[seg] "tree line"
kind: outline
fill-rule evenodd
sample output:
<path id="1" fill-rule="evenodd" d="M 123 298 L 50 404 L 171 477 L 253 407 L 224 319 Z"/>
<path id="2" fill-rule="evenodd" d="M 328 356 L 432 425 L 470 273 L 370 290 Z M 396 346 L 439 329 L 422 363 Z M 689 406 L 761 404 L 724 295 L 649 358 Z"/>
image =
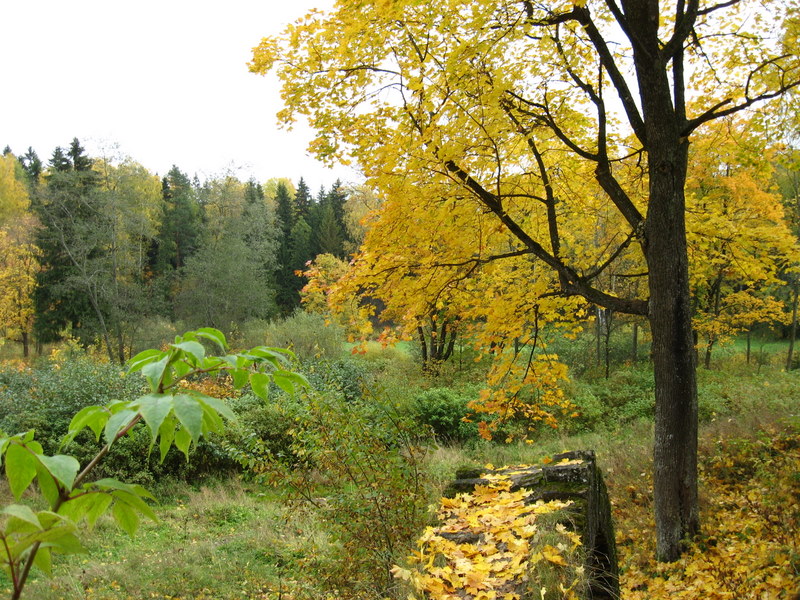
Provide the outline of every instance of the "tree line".
<path id="1" fill-rule="evenodd" d="M 186 327 L 211 326 L 230 332 L 249 319 L 268 319 L 292 313 L 299 305 L 303 278 L 298 274 L 317 254 L 326 253 L 342 259 L 354 249 L 358 229 L 347 206 L 348 192 L 340 181 L 313 194 L 302 177 L 295 187 L 288 179 L 273 179 L 264 184 L 226 174 L 200 182 L 174 166 L 161 178 L 133 160 L 90 157 L 76 138 L 67 147 L 57 147 L 45 164 L 32 148 L 17 157 L 7 146 L 0 161 L 0 323 L 4 337 L 21 341 L 26 357 L 32 348 L 60 340 L 67 332 L 85 344 L 100 342 L 111 361 L 122 362 L 129 357 L 141 325 L 153 319 L 182 322 Z"/>

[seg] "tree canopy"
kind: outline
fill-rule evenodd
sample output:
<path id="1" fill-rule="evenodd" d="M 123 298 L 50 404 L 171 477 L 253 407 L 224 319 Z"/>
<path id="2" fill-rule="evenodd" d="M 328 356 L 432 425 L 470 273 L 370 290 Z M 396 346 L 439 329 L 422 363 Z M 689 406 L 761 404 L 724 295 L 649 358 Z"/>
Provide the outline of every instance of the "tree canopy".
<path id="1" fill-rule="evenodd" d="M 681 539 L 697 530 L 696 383 L 685 216 L 689 142 L 705 124 L 781 97 L 799 83 L 797 2 L 724 2 L 633 0 L 532 1 L 518 0 L 419 3 L 414 0 L 340 0 L 331 15 L 314 10 L 277 38 L 266 38 L 255 50 L 251 69 L 263 73 L 275 68 L 282 80 L 285 109 L 278 115 L 285 124 L 305 115 L 318 132 L 310 148 L 324 160 L 355 160 L 386 200 L 381 219 L 384 232 L 401 231 L 421 238 L 410 252 L 363 251 L 360 260 L 411 283 L 424 296 L 410 314 L 413 320 L 461 301 L 479 308 L 484 320 L 497 319 L 500 337 L 522 333 L 533 342 L 541 319 L 560 322 L 586 301 L 617 312 L 648 316 L 651 325 L 656 386 L 656 438 L 654 450 L 658 555 L 668 561 L 679 556 Z M 520 354 L 522 375 L 539 390 L 538 367 L 551 364 L 544 350 Z M 620 280 L 645 273 L 648 286 L 618 286 Z M 522 387 L 510 395 L 518 401 Z"/>

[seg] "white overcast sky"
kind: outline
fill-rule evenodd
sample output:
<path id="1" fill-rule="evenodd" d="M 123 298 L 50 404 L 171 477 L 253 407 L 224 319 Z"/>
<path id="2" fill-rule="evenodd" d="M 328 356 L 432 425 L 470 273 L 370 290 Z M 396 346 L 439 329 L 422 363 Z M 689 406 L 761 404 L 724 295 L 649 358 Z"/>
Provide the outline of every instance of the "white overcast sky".
<path id="1" fill-rule="evenodd" d="M 98 155 L 100 145 L 118 144 L 119 151 L 163 176 L 174 163 L 190 176 L 196 174 L 202 179 L 235 168 L 242 179 L 252 176 L 262 182 L 273 177 L 304 178 L 313 191 L 339 178 L 347 182 L 358 181 L 358 174 L 346 168 L 328 170 L 305 152 L 311 134 L 301 126 L 290 132 L 277 129 L 275 114 L 281 107 L 277 79 L 250 74 L 246 65 L 261 37 L 276 33 L 311 8 L 329 8 L 333 0 L 72 0 L 5 0 L 0 5 L 0 150 L 7 145 L 19 156 L 31 145 L 46 163 L 56 146 L 66 146 L 77 136 L 92 155 Z"/>

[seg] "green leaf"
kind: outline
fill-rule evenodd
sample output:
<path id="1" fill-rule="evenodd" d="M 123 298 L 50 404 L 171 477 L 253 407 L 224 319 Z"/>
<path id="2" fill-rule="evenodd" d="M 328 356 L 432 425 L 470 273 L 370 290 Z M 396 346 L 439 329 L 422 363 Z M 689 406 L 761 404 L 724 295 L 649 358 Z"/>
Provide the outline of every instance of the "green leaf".
<path id="1" fill-rule="evenodd" d="M 52 565 L 50 548 L 46 547 L 40 546 L 34 557 L 34 562 L 32 564 L 49 576 L 52 575 Z"/>
<path id="2" fill-rule="evenodd" d="M 136 511 L 129 505 L 123 502 L 115 502 L 112 508 L 112 513 L 117 524 L 127 533 L 132 537 L 135 536 L 140 520 L 140 519 Z"/>
<path id="3" fill-rule="evenodd" d="M 22 494 L 29 486 L 36 475 L 36 465 L 38 461 L 31 451 L 18 443 L 11 443 L 7 451 L 6 456 L 5 469 L 10 488 L 16 500 L 19 500 Z"/>
<path id="4" fill-rule="evenodd" d="M 197 398 L 202 404 L 206 405 L 214 410 L 225 418 L 230 421 L 236 421 L 236 415 L 230 407 L 222 400 L 211 396 L 203 395 L 198 395 Z"/>
<path id="5" fill-rule="evenodd" d="M 184 428 L 179 428 L 175 433 L 174 441 L 177 448 L 184 453 L 184 454 L 188 463 L 189 457 L 189 449 L 192 439 L 191 434 Z"/>
<path id="6" fill-rule="evenodd" d="M 170 362 L 170 355 L 164 355 L 162 359 L 157 362 L 149 363 L 141 369 L 143 375 L 148 381 L 153 392 L 158 392 L 160 383 L 165 370 Z"/>
<path id="7" fill-rule="evenodd" d="M 214 341 L 224 352 L 228 347 L 226 339 L 222 332 L 213 328 L 201 328 L 196 331 L 197 336 Z"/>
<path id="8" fill-rule="evenodd" d="M 204 403 L 201 402 L 201 406 L 203 411 L 203 429 L 204 433 L 211 431 L 218 433 L 222 433 L 224 430 L 224 423 L 221 416 L 215 410 Z"/>
<path id="9" fill-rule="evenodd" d="M 128 426 L 137 415 L 135 411 L 129 409 L 125 409 L 112 415 L 106 424 L 104 434 L 105 439 L 107 444 L 111 445 L 115 441 L 117 436 L 124 428 Z"/>
<path id="10" fill-rule="evenodd" d="M 137 401 L 139 412 L 151 431 L 152 446 L 158 434 L 160 428 L 173 406 L 173 395 L 150 394 L 141 398 Z"/>
<path id="11" fill-rule="evenodd" d="M 250 371 L 244 368 L 236 368 L 230 371 L 232 376 L 235 389 L 240 389 L 246 385 L 249 381 L 249 377 Z"/>
<path id="12" fill-rule="evenodd" d="M 57 455 L 53 456 L 39 455 L 39 460 L 47 469 L 52 476 L 68 490 L 71 489 L 75 478 L 80 468 L 80 464 L 74 457 L 66 455 Z"/>
<path id="13" fill-rule="evenodd" d="M 162 351 L 155 349 L 149 349 L 139 353 L 128 361 L 128 374 L 140 370 L 148 364 L 155 362 L 158 358 L 164 354 Z"/>
<path id="14" fill-rule="evenodd" d="M 38 486 L 42 495 L 47 501 L 51 509 L 55 507 L 59 501 L 60 495 L 60 490 L 54 477 L 49 471 L 46 466 L 39 461 L 37 465 L 37 478 Z"/>
<path id="15" fill-rule="evenodd" d="M 287 393 L 291 395 L 295 392 L 297 387 L 301 387 L 305 388 L 309 387 L 308 381 L 301 374 L 289 371 L 277 370 L 272 373 L 273 379 L 278 386 Z"/>
<path id="16" fill-rule="evenodd" d="M 158 521 L 158 518 L 152 509 L 144 500 L 134 493 L 119 491 L 113 492 L 114 498 L 129 505 L 140 513 L 146 516 L 153 521 Z"/>
<path id="17" fill-rule="evenodd" d="M 81 543 L 77 536 L 72 533 L 67 533 L 50 542 L 46 545 L 63 554 L 72 554 L 87 553 L 87 551 Z"/>
<path id="18" fill-rule="evenodd" d="M 174 439 L 177 423 L 174 417 L 171 416 L 166 418 L 159 429 L 160 440 L 159 438 L 160 462 L 164 461 L 169 449 L 172 445 Z"/>
<path id="19" fill-rule="evenodd" d="M 193 341 L 186 341 L 184 342 L 172 345 L 172 346 L 181 350 L 190 355 L 194 358 L 193 365 L 202 362 L 205 356 L 205 350 L 201 343 Z"/>
<path id="20" fill-rule="evenodd" d="M 256 395 L 264 400 L 268 400 L 269 394 L 269 386 L 271 379 L 269 375 L 258 372 L 254 372 L 249 375 L 249 381 L 251 388 Z"/>
<path id="21" fill-rule="evenodd" d="M 90 528 L 94 526 L 99 517 L 106 513 L 113 500 L 112 496 L 107 493 L 96 492 L 96 493 L 87 494 L 87 498 L 86 517 Z"/>
<path id="22" fill-rule="evenodd" d="M 174 413 L 186 431 L 190 434 L 193 441 L 197 442 L 202 432 L 203 409 L 197 400 L 191 396 L 186 394 L 181 394 L 174 397 Z"/>
<path id="23" fill-rule="evenodd" d="M 15 517 L 30 524 L 34 525 L 36 529 L 41 529 L 42 526 L 38 516 L 34 513 L 30 507 L 23 505 L 15 504 L 11 504 L 4 507 L 0 512 L 7 515 Z"/>
<path id="24" fill-rule="evenodd" d="M 68 428 L 68 432 L 62 440 L 60 447 L 61 449 L 73 441 L 76 436 L 86 427 L 89 427 L 93 432 L 97 441 L 99 441 L 101 433 L 107 422 L 110 415 L 108 410 L 101 406 L 87 406 L 80 410 L 72 419 Z"/>

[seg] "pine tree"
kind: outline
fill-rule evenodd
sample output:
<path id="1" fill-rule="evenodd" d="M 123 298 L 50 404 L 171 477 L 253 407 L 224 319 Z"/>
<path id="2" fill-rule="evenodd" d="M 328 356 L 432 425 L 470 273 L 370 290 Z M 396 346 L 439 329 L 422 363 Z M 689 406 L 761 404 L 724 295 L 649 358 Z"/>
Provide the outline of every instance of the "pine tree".
<path id="1" fill-rule="evenodd" d="M 92 163 L 76 139 L 68 156 L 60 146 L 53 153 L 45 185 L 32 195 L 31 206 L 41 225 L 36 234 L 35 242 L 41 253 L 41 270 L 37 275 L 37 284 L 34 296 L 35 321 L 34 328 L 38 344 L 56 341 L 68 325 L 75 329 L 94 321 L 102 307 L 92 305 L 92 299 L 81 286 L 76 284 L 81 276 L 75 262 L 96 258 L 98 249 L 81 243 L 91 230 L 93 219 L 101 217 L 95 209 L 97 190 L 95 177 L 87 175 Z M 76 162 L 81 170 L 73 168 Z"/>
<path id="2" fill-rule="evenodd" d="M 275 199 L 278 222 L 280 230 L 275 277 L 276 289 L 276 302 L 284 315 L 290 314 L 299 304 L 299 298 L 295 291 L 296 287 L 294 271 L 292 267 L 291 236 L 295 220 L 293 201 L 286 187 L 283 182 L 278 182 Z"/>
<path id="3" fill-rule="evenodd" d="M 31 185 L 35 185 L 38 181 L 43 169 L 43 163 L 31 146 L 29 147 L 26 153 L 18 159 L 24 170 Z"/>
<path id="4" fill-rule="evenodd" d="M 312 199 L 309 188 L 302 177 L 301 177 L 298 184 L 294 201 L 296 218 L 302 218 L 308 220 L 309 215 L 312 205 Z"/>
<path id="5" fill-rule="evenodd" d="M 151 251 L 151 267 L 155 275 L 165 275 L 171 271 L 175 271 L 183 267 L 187 259 L 196 252 L 200 245 L 204 229 L 202 210 L 197 198 L 196 187 L 189 181 L 189 178 L 174 165 L 162 181 L 162 192 L 164 200 L 164 211 L 159 232 L 154 242 L 155 246 Z"/>

